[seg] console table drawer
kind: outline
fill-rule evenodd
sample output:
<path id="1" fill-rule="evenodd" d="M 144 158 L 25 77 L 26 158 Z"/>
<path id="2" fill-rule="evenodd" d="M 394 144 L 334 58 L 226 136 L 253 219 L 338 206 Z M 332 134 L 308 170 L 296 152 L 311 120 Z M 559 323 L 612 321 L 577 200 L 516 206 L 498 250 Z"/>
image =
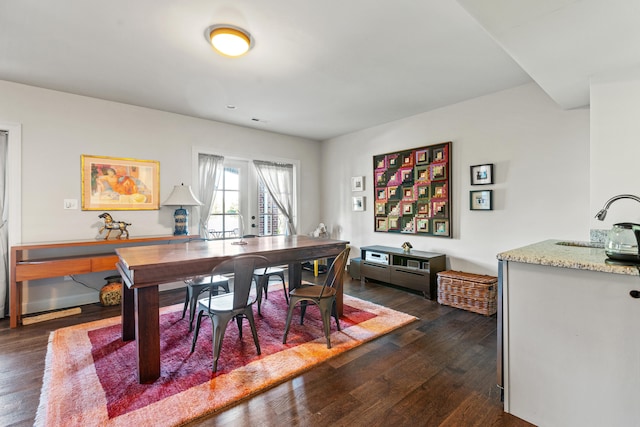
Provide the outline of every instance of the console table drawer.
<path id="1" fill-rule="evenodd" d="M 115 270 L 116 268 L 115 266 L 119 259 L 118 255 L 107 255 L 103 256 L 91 258 L 91 268 L 92 272 Z"/>
<path id="2" fill-rule="evenodd" d="M 390 276 L 390 270 L 389 266 L 381 264 L 372 263 L 364 261 L 361 266 L 361 275 L 372 279 L 381 281 L 385 282 L 389 282 Z"/>
<path id="3" fill-rule="evenodd" d="M 33 261 L 18 263 L 15 267 L 16 281 L 26 281 L 54 277 L 59 277 L 74 274 L 85 274 L 91 272 L 91 263 L 90 259 L 84 258 L 70 258 L 68 259 L 54 259 Z"/>
<path id="4" fill-rule="evenodd" d="M 402 286 L 412 289 L 425 292 L 429 292 L 430 279 L 429 272 L 423 272 L 416 270 L 412 270 L 395 267 L 392 268 L 390 277 L 391 283 L 402 283 Z"/>

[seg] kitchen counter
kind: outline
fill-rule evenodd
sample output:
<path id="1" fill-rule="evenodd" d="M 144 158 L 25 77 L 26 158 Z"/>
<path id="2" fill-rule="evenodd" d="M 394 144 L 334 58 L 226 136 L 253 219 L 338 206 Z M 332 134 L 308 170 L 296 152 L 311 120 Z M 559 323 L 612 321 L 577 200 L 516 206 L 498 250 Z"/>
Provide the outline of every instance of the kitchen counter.
<path id="1" fill-rule="evenodd" d="M 631 265 L 619 265 L 609 264 L 605 262 L 607 258 L 603 247 L 597 247 L 597 243 L 567 241 L 557 240 L 548 240 L 497 254 L 497 260 L 517 262 L 583 270 L 587 270 L 626 275 L 640 275 L 639 267 Z"/>
<path id="2" fill-rule="evenodd" d="M 637 398 L 640 387 L 640 341 L 637 337 L 637 328 L 640 323 L 640 300 L 633 297 L 640 288 L 639 267 L 607 264 L 604 248 L 585 242 L 570 242 L 558 240 L 546 240 L 499 254 L 498 351 L 498 382 L 503 387 L 505 411 L 536 425 L 565 427 L 640 426 L 637 414 Z"/>

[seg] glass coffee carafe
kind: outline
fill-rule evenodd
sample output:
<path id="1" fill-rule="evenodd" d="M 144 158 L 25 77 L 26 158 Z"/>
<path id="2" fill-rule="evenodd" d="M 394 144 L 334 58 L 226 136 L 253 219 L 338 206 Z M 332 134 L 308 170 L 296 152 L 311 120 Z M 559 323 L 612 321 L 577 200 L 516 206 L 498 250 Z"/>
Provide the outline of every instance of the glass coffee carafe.
<path id="1" fill-rule="evenodd" d="M 614 260 L 626 262 L 640 263 L 639 244 L 638 236 L 640 236 L 640 224 L 630 223 L 625 222 L 614 224 L 612 229 L 608 233 L 605 243 L 605 252 L 608 257 Z"/>

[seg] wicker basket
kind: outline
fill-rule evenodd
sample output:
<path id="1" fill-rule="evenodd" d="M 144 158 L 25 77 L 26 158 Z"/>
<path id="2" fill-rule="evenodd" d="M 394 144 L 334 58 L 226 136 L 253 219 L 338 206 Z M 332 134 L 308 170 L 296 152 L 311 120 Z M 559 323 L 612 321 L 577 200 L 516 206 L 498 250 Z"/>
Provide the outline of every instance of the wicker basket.
<path id="1" fill-rule="evenodd" d="M 496 300 L 497 292 L 497 278 L 493 276 L 475 274 L 450 270 L 438 273 L 438 284 L 437 299 L 438 303 L 482 314 L 488 316 L 495 314 L 497 310 Z"/>

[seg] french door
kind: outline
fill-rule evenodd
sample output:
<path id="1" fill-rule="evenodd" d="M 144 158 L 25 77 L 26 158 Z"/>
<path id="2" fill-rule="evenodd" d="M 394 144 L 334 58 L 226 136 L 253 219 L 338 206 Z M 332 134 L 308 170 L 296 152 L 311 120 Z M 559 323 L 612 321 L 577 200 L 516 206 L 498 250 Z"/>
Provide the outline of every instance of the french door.
<path id="1" fill-rule="evenodd" d="M 257 216 L 256 205 L 256 177 L 248 161 L 224 159 L 224 171 L 219 183 L 213 203 L 212 212 L 209 219 L 208 226 L 210 237 L 215 239 L 238 238 L 247 235 L 258 234 L 255 220 Z"/>

